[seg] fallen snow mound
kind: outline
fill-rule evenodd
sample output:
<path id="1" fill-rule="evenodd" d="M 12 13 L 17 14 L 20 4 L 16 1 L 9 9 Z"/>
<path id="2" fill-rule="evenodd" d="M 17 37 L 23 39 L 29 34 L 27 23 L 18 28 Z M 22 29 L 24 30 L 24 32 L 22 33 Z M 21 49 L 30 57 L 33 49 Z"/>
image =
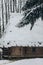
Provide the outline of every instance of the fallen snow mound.
<path id="1" fill-rule="evenodd" d="M 6 64 L 7 65 L 25 65 L 23 64 L 28 65 L 43 65 L 43 59 L 42 59 L 36 58 L 38 59 L 26 59 L 17 61 L 12 63 Z"/>

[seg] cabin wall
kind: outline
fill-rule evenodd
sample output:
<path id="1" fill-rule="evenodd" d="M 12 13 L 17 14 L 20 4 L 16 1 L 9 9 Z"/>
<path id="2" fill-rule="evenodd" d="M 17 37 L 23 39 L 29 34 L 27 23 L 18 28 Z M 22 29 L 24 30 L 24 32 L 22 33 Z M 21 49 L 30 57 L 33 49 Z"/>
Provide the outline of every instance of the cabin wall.
<path id="1" fill-rule="evenodd" d="M 16 46 L 16 47 L 4 48 L 3 49 L 3 56 L 6 57 L 38 57 L 36 58 L 40 57 L 43 57 L 43 47 L 28 47 L 30 46 L 26 47 L 21 47 L 23 46 L 20 47 Z"/>
<path id="2" fill-rule="evenodd" d="M 10 50 L 11 51 L 9 56 L 14 57 L 43 57 L 43 47 L 11 47 Z"/>
<path id="3" fill-rule="evenodd" d="M 10 49 L 11 53 L 10 51 L 10 56 L 15 57 L 19 57 L 23 55 L 22 47 L 11 47 Z"/>
<path id="4" fill-rule="evenodd" d="M 43 57 L 43 47 L 29 47 L 28 46 L 27 51 L 25 55 L 25 57 Z"/>

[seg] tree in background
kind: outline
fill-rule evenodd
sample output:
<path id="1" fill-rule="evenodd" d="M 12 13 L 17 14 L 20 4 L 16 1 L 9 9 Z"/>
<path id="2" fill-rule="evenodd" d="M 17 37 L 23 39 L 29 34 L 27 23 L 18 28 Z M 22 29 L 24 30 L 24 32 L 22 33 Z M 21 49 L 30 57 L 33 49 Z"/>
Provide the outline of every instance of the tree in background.
<path id="1" fill-rule="evenodd" d="M 12 0 L 10 0 L 10 10 L 12 13 Z"/>
<path id="2" fill-rule="evenodd" d="M 14 0 L 14 2 L 15 12 L 17 9 L 17 0 Z"/>
<path id="3" fill-rule="evenodd" d="M 30 29 L 31 31 L 36 21 L 36 18 L 37 20 L 40 16 L 43 21 L 43 0 L 27 0 L 25 4 L 22 8 L 22 9 L 24 12 L 24 17 L 23 17 L 21 22 L 19 23 L 18 23 L 17 27 L 22 27 L 30 23 L 31 25 Z"/>
<path id="4" fill-rule="evenodd" d="M 3 0 L 1 0 L 2 10 L 2 21 L 3 31 L 4 33 L 4 9 L 3 4 Z"/>
<path id="5" fill-rule="evenodd" d="M 0 39 L 1 37 L 1 17 L 0 19 Z"/>
<path id="6" fill-rule="evenodd" d="M 0 10 L 0 16 L 1 20 L 0 25 L 0 34 L 2 35 L 4 32 L 6 25 L 8 22 L 10 18 L 10 0 L 0 0 L 0 7 L 1 5 Z"/>

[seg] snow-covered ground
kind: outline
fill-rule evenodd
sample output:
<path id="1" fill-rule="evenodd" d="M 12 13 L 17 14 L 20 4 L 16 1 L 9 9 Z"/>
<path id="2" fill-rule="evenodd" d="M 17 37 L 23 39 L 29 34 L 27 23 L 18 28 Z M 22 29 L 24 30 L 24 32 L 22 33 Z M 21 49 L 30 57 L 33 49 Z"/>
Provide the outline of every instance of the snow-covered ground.
<path id="1" fill-rule="evenodd" d="M 8 42 L 9 44 L 10 42 L 10 46 L 14 45 L 13 46 L 19 45 L 17 46 L 28 46 L 26 45 L 31 46 L 43 46 L 43 22 L 40 17 L 38 20 L 35 21 L 37 21 L 34 26 L 32 30 L 30 32 L 30 27 L 31 25 L 30 24 L 26 26 L 21 28 L 17 28 L 16 25 L 19 23 L 17 22 L 21 22 L 20 21 L 23 16 L 22 14 L 18 13 L 12 13 L 11 16 L 9 23 L 6 28 L 5 31 L 5 32 L 1 39 L 2 41 L 1 40 L 2 44 L 4 44 L 6 47 Z M 37 42 L 41 42 L 42 44 L 41 45 Z"/>
<path id="2" fill-rule="evenodd" d="M 38 59 L 27 59 L 16 61 L 5 65 L 43 65 L 43 59 L 42 59 L 36 58 Z"/>
<path id="3" fill-rule="evenodd" d="M 8 60 L 0 60 L 0 65 L 4 65 L 12 62 Z"/>
<path id="4" fill-rule="evenodd" d="M 35 59 L 27 59 L 15 61 L 4 60 L 0 60 L 0 65 L 25 65 L 23 64 L 28 65 L 43 65 L 43 58 L 37 58 Z"/>
<path id="5" fill-rule="evenodd" d="M 0 65 L 25 65 L 23 64 L 28 65 L 43 65 L 43 58 L 37 58 L 35 59 L 26 59 L 15 61 L 4 60 L 0 60 Z"/>

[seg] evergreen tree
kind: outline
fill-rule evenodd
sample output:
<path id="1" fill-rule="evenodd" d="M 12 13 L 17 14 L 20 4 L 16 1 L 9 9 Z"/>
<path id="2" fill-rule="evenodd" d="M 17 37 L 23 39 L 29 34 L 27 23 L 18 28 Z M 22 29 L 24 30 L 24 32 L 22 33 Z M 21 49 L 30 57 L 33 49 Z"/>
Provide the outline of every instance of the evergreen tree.
<path id="1" fill-rule="evenodd" d="M 22 9 L 24 12 L 24 17 L 23 17 L 21 22 L 16 26 L 18 27 L 22 27 L 30 23 L 31 25 L 31 27 L 30 29 L 31 31 L 36 21 L 36 18 L 37 20 L 40 16 L 43 21 L 43 0 L 27 0 L 25 4 Z"/>

